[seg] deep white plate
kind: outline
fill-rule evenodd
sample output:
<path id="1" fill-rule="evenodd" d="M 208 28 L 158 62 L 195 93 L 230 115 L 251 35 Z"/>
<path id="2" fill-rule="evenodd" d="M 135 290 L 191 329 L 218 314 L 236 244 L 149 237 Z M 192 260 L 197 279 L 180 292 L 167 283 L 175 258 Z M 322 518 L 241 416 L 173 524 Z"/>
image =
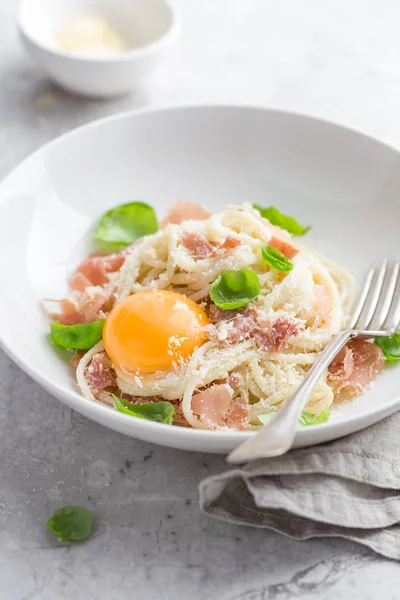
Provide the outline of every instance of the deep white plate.
<path id="1" fill-rule="evenodd" d="M 400 208 L 400 164 L 398 151 L 377 141 L 342 127 L 303 116 L 263 109 L 240 107 L 190 107 L 122 114 L 80 128 L 47 145 L 27 159 L 9 175 L 0 187 L 0 344 L 13 360 L 51 394 L 72 408 L 107 427 L 138 438 L 172 447 L 205 452 L 228 452 L 251 434 L 203 431 L 168 426 L 129 417 L 99 403 L 88 402 L 78 394 L 71 369 L 47 342 L 48 323 L 39 306 L 41 297 L 61 297 L 66 289 L 66 268 L 73 262 L 78 262 L 88 248 L 82 240 L 93 222 L 104 210 L 117 204 L 136 199 L 151 203 L 161 216 L 173 202 L 182 199 L 203 203 L 215 212 L 229 203 L 253 202 L 263 205 L 275 205 L 284 212 L 296 215 L 302 223 L 314 225 L 305 242 L 344 265 L 360 279 L 372 261 L 384 256 L 396 256 L 399 244 Z M 400 409 L 400 366 L 386 369 L 367 394 L 336 412 L 331 423 L 299 429 L 296 438 L 296 447 L 328 441 L 361 429 Z"/>

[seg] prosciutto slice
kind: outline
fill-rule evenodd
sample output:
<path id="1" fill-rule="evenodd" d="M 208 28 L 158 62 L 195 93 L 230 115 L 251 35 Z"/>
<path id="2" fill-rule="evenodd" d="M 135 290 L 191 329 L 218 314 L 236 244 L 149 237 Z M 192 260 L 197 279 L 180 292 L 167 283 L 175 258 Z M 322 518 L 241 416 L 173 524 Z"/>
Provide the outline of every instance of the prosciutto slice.
<path id="1" fill-rule="evenodd" d="M 108 301 L 110 297 L 110 292 L 104 289 L 98 288 L 98 289 L 88 287 L 79 299 L 78 304 L 79 311 L 82 316 L 82 322 L 87 323 L 93 322 L 103 316 L 102 311 L 103 307 Z"/>
<path id="2" fill-rule="evenodd" d="M 84 322 L 82 314 L 80 313 L 74 300 L 69 298 L 67 298 L 60 300 L 43 300 L 42 305 L 47 315 L 50 319 L 58 321 L 61 325 L 70 325 L 79 324 Z"/>
<path id="3" fill-rule="evenodd" d="M 231 373 L 228 380 L 228 384 L 234 389 L 238 387 L 243 381 L 242 377 L 240 373 L 234 371 L 234 372 Z"/>
<path id="4" fill-rule="evenodd" d="M 92 322 L 104 316 L 104 312 L 108 312 L 112 291 L 112 285 L 109 281 L 109 274 L 120 269 L 134 246 L 140 244 L 142 240 L 138 240 L 118 253 L 105 255 L 96 253 L 91 255 L 80 264 L 70 279 L 69 285 L 72 295 L 60 300 L 43 300 L 43 307 L 49 318 L 57 320 L 62 325 L 72 325 Z"/>
<path id="5" fill-rule="evenodd" d="M 80 274 L 87 278 L 91 285 L 102 285 L 108 282 L 108 275 L 120 269 L 129 253 L 129 246 L 118 253 L 105 255 L 97 253 L 92 254 L 81 263 L 76 270 L 76 275 L 72 278 L 71 283 L 75 283 L 77 275 Z"/>
<path id="6" fill-rule="evenodd" d="M 215 248 L 205 237 L 197 233 L 191 232 L 185 232 L 183 235 L 182 242 L 185 247 L 190 253 L 193 256 L 197 258 L 206 258 L 214 253 Z"/>
<path id="7" fill-rule="evenodd" d="M 242 243 L 240 241 L 232 236 L 228 236 L 223 243 L 218 246 L 209 242 L 204 236 L 195 232 L 184 232 L 182 239 L 182 243 L 191 254 L 193 256 L 200 259 L 218 255 L 219 253 L 228 251 L 235 248 Z"/>
<path id="8" fill-rule="evenodd" d="M 209 211 L 199 204 L 188 202 L 179 201 L 170 209 L 166 217 L 161 222 L 161 226 L 162 228 L 170 224 L 178 224 L 188 220 L 203 220 L 210 217 Z"/>
<path id="9" fill-rule="evenodd" d="M 75 272 L 75 274 L 74 274 L 69 282 L 69 288 L 74 291 L 84 292 L 86 288 L 92 285 L 91 281 L 82 273 L 80 272 Z"/>
<path id="10" fill-rule="evenodd" d="M 242 431 L 247 429 L 249 422 L 250 413 L 249 404 L 247 399 L 243 394 L 234 399 L 232 404 L 228 415 L 226 421 L 226 426 L 230 429 L 238 431 Z"/>
<path id="11" fill-rule="evenodd" d="M 239 239 L 235 238 L 232 236 L 227 236 L 227 237 L 223 243 L 215 250 L 214 254 L 215 254 L 219 251 L 227 251 L 235 248 L 241 244 L 241 242 Z"/>
<path id="12" fill-rule="evenodd" d="M 297 335 L 304 330 L 304 325 L 300 320 L 293 318 L 279 317 L 272 323 L 264 326 L 259 322 L 257 310 L 250 310 L 237 314 L 233 317 L 227 339 L 229 343 L 234 344 L 250 337 L 253 337 L 259 349 L 265 351 L 281 351 L 287 347 L 290 338 Z"/>
<path id="13" fill-rule="evenodd" d="M 328 371 L 328 379 L 331 381 L 343 382 L 349 380 L 354 370 L 354 360 L 353 351 L 346 345 L 341 351 L 335 358 L 329 366 Z"/>
<path id="14" fill-rule="evenodd" d="M 377 375 L 383 370 L 385 359 L 383 352 L 377 345 L 365 340 L 355 339 L 348 343 L 346 347 L 341 351 L 328 368 L 328 382 L 331 386 L 335 395 L 335 401 L 340 401 L 350 399 L 360 395 L 365 391 Z"/>
<path id="15" fill-rule="evenodd" d="M 111 367 L 111 361 L 103 354 L 95 354 L 86 372 L 86 380 L 93 394 L 97 393 L 108 387 L 114 386 L 116 383 L 115 375 Z"/>
<path id="16" fill-rule="evenodd" d="M 230 326 L 227 338 L 228 343 L 234 344 L 249 338 L 253 337 L 259 349 L 263 351 L 281 351 L 287 347 L 290 338 L 297 335 L 303 331 L 305 327 L 302 321 L 296 318 L 278 317 L 273 323 L 265 325 L 262 322 L 263 315 L 258 309 L 253 307 L 245 310 L 231 310 L 225 311 L 212 304 L 209 311 L 210 321 L 215 324 L 222 321 L 230 323 Z"/>
<path id="17" fill-rule="evenodd" d="M 234 317 L 231 324 L 230 330 L 228 334 L 228 343 L 234 344 L 245 339 L 249 337 L 257 331 L 261 329 L 255 319 L 254 315 L 249 311 L 247 311 Z"/>
<path id="18" fill-rule="evenodd" d="M 43 307 L 49 318 L 55 320 L 64 325 L 73 325 L 93 322 L 103 317 L 105 312 L 108 312 L 110 300 L 112 295 L 112 288 L 105 288 L 89 286 L 80 294 L 76 297 L 71 297 L 59 300 L 43 300 Z"/>
<path id="19" fill-rule="evenodd" d="M 209 429 L 216 429 L 225 425 L 225 421 L 229 414 L 233 398 L 233 391 L 229 384 L 219 384 L 211 386 L 205 390 L 194 394 L 192 398 L 191 405 L 193 413 L 198 416 L 205 426 Z"/>
<path id="20" fill-rule="evenodd" d="M 269 335 L 272 347 L 279 351 L 281 351 L 287 347 L 290 338 L 297 335 L 304 330 L 304 324 L 300 321 L 294 318 L 290 319 L 284 317 L 280 317 L 270 326 Z"/>
<path id="21" fill-rule="evenodd" d="M 316 317 L 315 320 L 315 326 L 319 326 L 322 322 L 323 323 L 329 324 L 331 314 L 332 306 L 332 301 L 327 286 L 324 284 L 317 284 L 314 288 L 314 296 Z"/>
<path id="22" fill-rule="evenodd" d="M 299 251 L 293 244 L 288 242 L 289 241 L 284 241 L 274 236 L 269 240 L 268 245 L 276 249 L 288 258 L 291 259 L 297 255 Z"/>
<path id="23" fill-rule="evenodd" d="M 249 407 L 247 398 L 241 395 L 233 399 L 233 389 L 228 383 L 213 385 L 203 391 L 193 395 L 191 404 L 193 413 L 197 415 L 203 423 L 208 429 L 214 429 L 229 428 L 235 430 L 243 430 L 247 428 L 249 421 Z"/>
<path id="24" fill-rule="evenodd" d="M 233 319 L 238 313 L 239 315 L 239 310 L 224 310 L 218 307 L 214 304 L 211 304 L 209 310 L 209 318 L 212 323 L 216 324 L 222 321 L 229 321 Z"/>

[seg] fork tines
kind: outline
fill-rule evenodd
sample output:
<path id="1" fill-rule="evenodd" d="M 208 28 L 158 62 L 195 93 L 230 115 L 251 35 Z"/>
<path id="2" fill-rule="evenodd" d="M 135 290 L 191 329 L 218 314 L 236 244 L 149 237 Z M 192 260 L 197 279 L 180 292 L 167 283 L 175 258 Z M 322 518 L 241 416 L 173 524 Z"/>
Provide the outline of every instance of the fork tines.
<path id="1" fill-rule="evenodd" d="M 368 333 L 371 337 L 392 335 L 398 328 L 400 321 L 400 261 L 389 261 L 385 259 L 379 264 L 371 268 L 369 272 L 358 303 L 355 310 L 351 321 L 350 328 L 362 332 Z"/>

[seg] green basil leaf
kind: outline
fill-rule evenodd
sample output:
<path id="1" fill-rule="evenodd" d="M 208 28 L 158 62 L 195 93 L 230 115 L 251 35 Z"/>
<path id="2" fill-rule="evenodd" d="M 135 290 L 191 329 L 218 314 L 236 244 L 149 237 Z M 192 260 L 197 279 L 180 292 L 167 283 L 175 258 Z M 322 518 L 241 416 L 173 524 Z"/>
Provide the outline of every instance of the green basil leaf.
<path id="1" fill-rule="evenodd" d="M 210 295 L 211 299 L 216 305 L 224 310 L 230 310 L 240 308 L 248 304 L 257 298 L 260 292 L 260 285 L 258 277 L 254 271 L 245 269 L 222 273 L 212 285 L 210 289 Z"/>
<path id="2" fill-rule="evenodd" d="M 276 411 L 274 411 L 269 413 L 258 415 L 258 417 L 259 421 L 264 425 L 265 425 L 271 422 L 276 413 Z"/>
<path id="3" fill-rule="evenodd" d="M 307 426 L 325 423 L 329 420 L 330 412 L 328 408 L 325 408 L 319 415 L 315 415 L 311 413 L 304 411 L 301 416 L 299 420 L 299 424 L 303 426 Z"/>
<path id="4" fill-rule="evenodd" d="M 325 409 L 319 414 L 321 415 L 316 416 L 311 413 L 307 412 L 303 412 L 299 420 L 299 426 L 307 426 L 319 424 L 327 422 L 330 416 L 330 412 L 329 409 Z M 260 420 L 263 425 L 270 423 L 277 411 L 273 411 L 265 414 L 258 415 L 258 419 Z"/>
<path id="5" fill-rule="evenodd" d="M 400 360 L 400 330 L 392 336 L 387 338 L 375 338 L 374 342 L 381 348 L 385 356 L 385 359 L 389 362 L 394 362 Z"/>
<path id="6" fill-rule="evenodd" d="M 262 217 L 268 219 L 272 225 L 278 226 L 286 230 L 294 236 L 301 236 L 308 232 L 311 228 L 311 226 L 303 227 L 294 217 L 281 213 L 277 208 L 273 207 L 269 207 L 265 208 L 257 204 L 253 204 L 253 207 L 260 213 Z"/>
<path id="7" fill-rule="evenodd" d="M 57 510 L 47 522 L 47 526 L 48 530 L 57 536 L 60 540 L 67 541 L 79 541 L 87 539 L 92 533 L 94 520 L 91 511 L 85 508 L 73 506 L 70 507 L 66 506 Z"/>
<path id="8" fill-rule="evenodd" d="M 162 401 L 135 405 L 123 399 L 114 396 L 114 402 L 116 409 L 120 412 L 139 418 L 171 425 L 173 417 L 175 414 L 175 410 L 172 404 L 166 401 Z"/>
<path id="9" fill-rule="evenodd" d="M 73 349 L 88 350 L 101 340 L 103 327 L 105 319 L 101 319 L 91 323 L 72 325 L 70 326 L 57 323 L 52 323 L 50 326 L 51 331 L 50 336 L 53 343 L 67 349 Z"/>
<path id="10" fill-rule="evenodd" d="M 277 249 L 267 245 L 262 245 L 262 256 L 263 260 L 276 270 L 283 272 L 287 272 L 293 269 L 293 262 Z"/>
<path id="11" fill-rule="evenodd" d="M 158 230 L 158 223 L 155 211 L 151 206 L 145 203 L 137 201 L 117 206 L 107 211 L 102 217 L 94 234 L 94 237 L 103 241 L 117 244 L 120 246 L 127 246 L 143 236 L 154 233 Z"/>

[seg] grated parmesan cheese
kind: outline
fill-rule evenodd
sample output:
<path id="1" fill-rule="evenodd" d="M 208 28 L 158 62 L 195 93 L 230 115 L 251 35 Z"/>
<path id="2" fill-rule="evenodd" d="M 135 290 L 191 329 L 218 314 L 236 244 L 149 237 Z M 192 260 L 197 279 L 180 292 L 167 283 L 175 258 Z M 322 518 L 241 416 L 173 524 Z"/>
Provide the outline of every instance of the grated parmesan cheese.
<path id="1" fill-rule="evenodd" d="M 187 361 L 179 360 L 170 371 L 144 375 L 117 371 L 117 383 L 121 391 L 132 396 L 147 397 L 157 396 L 168 400 L 181 401 L 180 408 L 187 422 L 194 427 L 205 427 L 191 409 L 192 393 L 214 382 L 226 382 L 233 371 L 238 376 L 241 392 L 251 396 L 251 426 L 260 426 L 258 415 L 273 411 L 291 395 L 312 364 L 316 356 L 342 327 L 351 308 L 353 289 L 351 278 L 342 268 L 311 253 L 291 238 L 287 232 L 271 225 L 248 204 L 228 206 L 226 211 L 201 221 L 185 221 L 179 225 L 168 225 L 157 233 L 145 237 L 141 243 L 134 247 L 114 280 L 116 288 L 115 299 L 116 304 L 132 293 L 151 288 L 177 291 L 207 307 L 210 286 L 220 274 L 227 271 L 249 268 L 257 272 L 262 290 L 253 305 L 261 317 L 262 325 L 266 330 L 279 318 L 297 321 L 303 330 L 289 338 L 287 348 L 278 352 L 260 351 L 253 337 L 248 337 L 234 344 L 228 344 L 228 338 L 234 323 L 224 320 L 208 326 L 209 341 L 196 349 Z M 300 252 L 293 258 L 293 269 L 286 274 L 276 271 L 262 260 L 261 246 L 268 243 L 272 236 L 278 236 L 296 246 Z M 207 241 L 220 245 L 230 236 L 238 238 L 241 244 L 227 251 L 214 253 L 202 259 L 192 256 L 181 242 L 184 233 L 195 233 L 205 237 Z M 315 388 L 306 408 L 314 413 L 333 402 L 332 390 L 324 379 Z M 315 288 L 321 285 L 325 287 L 330 306 L 328 318 L 319 319 L 317 314 Z M 182 342 L 181 338 L 171 337 L 168 351 L 172 355 Z M 85 367 L 79 367 L 81 376 L 90 359 L 89 352 L 82 360 Z M 79 383 L 85 396 L 87 391 L 80 377 Z"/>

